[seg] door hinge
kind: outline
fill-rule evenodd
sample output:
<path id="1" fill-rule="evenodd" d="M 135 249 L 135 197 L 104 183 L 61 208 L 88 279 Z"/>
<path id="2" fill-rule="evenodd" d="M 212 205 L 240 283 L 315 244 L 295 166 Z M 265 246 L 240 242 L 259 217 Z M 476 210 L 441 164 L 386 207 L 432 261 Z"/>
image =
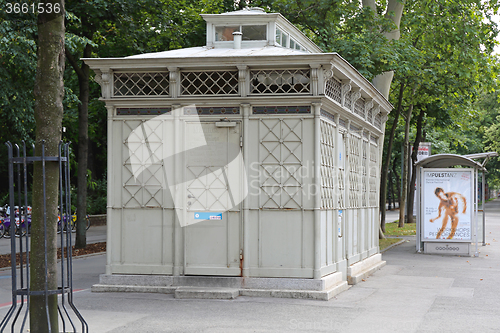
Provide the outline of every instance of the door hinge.
<path id="1" fill-rule="evenodd" d="M 243 138 L 244 137 L 240 136 L 240 147 L 243 147 Z"/>

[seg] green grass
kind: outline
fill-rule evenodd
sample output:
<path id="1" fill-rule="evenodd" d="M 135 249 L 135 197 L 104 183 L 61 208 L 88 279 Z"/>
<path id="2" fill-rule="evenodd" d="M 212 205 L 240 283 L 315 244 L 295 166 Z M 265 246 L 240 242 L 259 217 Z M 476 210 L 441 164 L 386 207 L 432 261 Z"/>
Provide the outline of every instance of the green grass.
<path id="1" fill-rule="evenodd" d="M 395 238 L 388 238 L 384 239 L 379 239 L 379 245 L 380 251 L 381 251 L 393 244 L 398 242 L 402 240 L 401 239 Z"/>
<path id="2" fill-rule="evenodd" d="M 386 231 L 384 235 L 387 236 L 405 236 L 416 235 L 416 223 L 409 223 L 405 224 L 403 228 L 399 228 L 398 226 L 398 222 L 397 221 L 393 223 L 386 223 L 385 226 Z"/>

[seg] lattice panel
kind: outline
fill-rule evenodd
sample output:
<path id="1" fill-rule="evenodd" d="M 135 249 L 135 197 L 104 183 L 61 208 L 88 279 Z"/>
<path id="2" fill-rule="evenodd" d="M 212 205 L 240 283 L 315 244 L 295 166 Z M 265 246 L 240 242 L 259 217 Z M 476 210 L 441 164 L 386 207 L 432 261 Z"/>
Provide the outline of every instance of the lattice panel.
<path id="1" fill-rule="evenodd" d="M 302 69 L 297 69 L 295 70 L 263 70 L 251 71 L 251 93 L 256 94 L 310 94 L 310 70 Z"/>
<path id="2" fill-rule="evenodd" d="M 373 207 L 378 206 L 377 180 L 378 178 L 377 176 L 379 172 L 378 167 L 378 147 L 370 143 L 370 154 L 369 163 L 370 167 L 369 190 L 369 205 Z"/>
<path id="3" fill-rule="evenodd" d="M 341 82 L 336 79 L 333 77 L 326 81 L 325 88 L 325 94 L 328 98 L 329 97 L 340 104 L 341 102 Z"/>
<path id="4" fill-rule="evenodd" d="M 122 181 L 123 185 L 122 196 L 122 202 L 123 208 L 154 207 L 162 207 L 163 199 L 163 189 L 165 184 L 162 155 L 163 141 L 162 121 L 151 120 L 146 122 L 136 121 L 123 121 L 122 131 L 123 135 L 123 155 Z"/>
<path id="5" fill-rule="evenodd" d="M 348 109 L 351 110 L 352 108 L 352 91 L 350 91 L 346 93 L 344 106 Z"/>
<path id="6" fill-rule="evenodd" d="M 337 205 L 334 201 L 334 196 L 337 184 L 337 177 L 335 167 L 335 128 L 329 121 L 322 120 L 321 123 L 321 186 L 322 184 L 321 193 L 321 209 L 335 209 Z"/>
<path id="7" fill-rule="evenodd" d="M 376 115 L 374 119 L 374 126 L 379 129 L 381 130 L 382 128 L 382 120 L 381 122 L 382 117 L 380 113 Z"/>
<path id="8" fill-rule="evenodd" d="M 360 142 L 360 138 L 355 135 L 350 135 L 349 142 L 348 168 L 349 172 L 349 180 L 348 207 L 359 207 L 359 203 L 361 184 L 361 175 L 360 168 L 361 170 Z"/>
<path id="9" fill-rule="evenodd" d="M 205 71 L 201 72 L 181 72 L 181 95 L 234 95 L 238 94 L 238 71 Z"/>
<path id="10" fill-rule="evenodd" d="M 141 73 L 114 73 L 114 87 L 113 91 L 115 96 L 169 96 L 169 72 L 143 72 Z"/>
<path id="11" fill-rule="evenodd" d="M 373 108 L 371 108 L 367 113 L 367 121 L 372 124 L 373 124 Z"/>
<path id="12" fill-rule="evenodd" d="M 361 191 L 362 201 L 361 205 L 364 206 L 368 206 L 369 204 L 368 200 L 369 196 L 368 192 L 367 179 L 368 161 L 367 157 L 368 151 L 368 142 L 364 140 L 362 142 L 362 153 L 361 174 Z"/>
<path id="13" fill-rule="evenodd" d="M 187 179 L 191 179 L 187 185 L 187 190 L 188 200 L 191 204 L 187 207 L 189 211 L 228 211 L 231 207 L 231 203 L 229 194 L 225 180 L 227 176 L 227 166 L 221 167 L 187 166 Z"/>
<path id="14" fill-rule="evenodd" d="M 345 170 L 339 167 L 338 172 L 338 208 L 341 209 L 346 208 L 345 201 Z"/>
<path id="15" fill-rule="evenodd" d="M 342 209 L 346 208 L 346 202 L 345 181 L 345 169 L 343 168 L 339 165 L 338 172 L 338 179 L 337 183 L 338 191 L 338 204 L 337 208 Z M 337 144 L 341 144 L 343 148 L 344 153 L 345 152 L 346 146 L 346 136 L 342 134 L 342 142 L 338 142 Z M 344 158 L 346 157 L 341 157 Z"/>
<path id="16" fill-rule="evenodd" d="M 259 136 L 260 140 L 259 151 L 259 156 L 261 173 L 260 184 L 261 191 L 260 204 L 260 208 L 271 209 L 302 209 L 302 178 L 301 174 L 302 164 L 302 119 L 261 119 L 259 126 Z"/>
<path id="17" fill-rule="evenodd" d="M 365 103 L 364 99 L 360 98 L 355 102 L 354 109 L 354 113 L 361 117 L 361 118 L 365 119 L 365 113 L 364 111 L 365 107 Z"/>

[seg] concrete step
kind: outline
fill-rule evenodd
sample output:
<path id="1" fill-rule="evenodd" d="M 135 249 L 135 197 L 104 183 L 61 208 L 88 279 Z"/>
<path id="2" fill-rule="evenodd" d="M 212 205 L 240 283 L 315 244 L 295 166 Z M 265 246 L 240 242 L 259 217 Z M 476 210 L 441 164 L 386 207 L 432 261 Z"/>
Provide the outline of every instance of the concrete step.
<path id="1" fill-rule="evenodd" d="M 212 287 L 208 288 L 198 287 L 177 287 L 174 293 L 174 297 L 180 299 L 234 299 L 240 295 L 239 289 L 231 288 L 220 288 Z"/>
<path id="2" fill-rule="evenodd" d="M 299 299 L 323 300 L 327 301 L 335 296 L 340 293 L 350 288 L 347 281 L 342 281 L 337 284 L 331 287 L 327 290 L 322 291 L 308 290 L 295 290 L 277 289 L 273 290 L 265 289 L 240 289 L 240 296 L 263 297 L 290 298 Z"/>
<path id="3" fill-rule="evenodd" d="M 386 261 L 382 261 L 382 257 L 380 253 L 374 255 L 352 265 L 348 267 L 347 274 L 347 279 L 349 284 L 354 285 L 360 282 L 364 279 L 383 267 L 386 263 Z"/>

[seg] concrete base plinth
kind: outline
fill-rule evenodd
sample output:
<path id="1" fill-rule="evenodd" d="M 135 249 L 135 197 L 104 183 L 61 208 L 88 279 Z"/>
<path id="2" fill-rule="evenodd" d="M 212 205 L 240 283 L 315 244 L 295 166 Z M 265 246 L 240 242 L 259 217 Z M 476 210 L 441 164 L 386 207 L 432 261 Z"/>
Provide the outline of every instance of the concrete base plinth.
<path id="1" fill-rule="evenodd" d="M 100 275 L 100 283 L 92 287 L 92 292 L 124 292 L 167 293 L 174 294 L 176 298 L 186 298 L 233 299 L 238 296 L 271 297 L 307 299 L 328 300 L 343 291 L 349 288 L 347 282 L 342 280 L 342 272 L 337 272 L 319 279 L 264 278 L 222 277 L 184 276 L 125 275 Z"/>
<path id="2" fill-rule="evenodd" d="M 455 255 L 460 256 L 472 256 L 472 250 L 471 243 L 457 242 L 424 242 L 424 253 L 429 254 Z"/>

